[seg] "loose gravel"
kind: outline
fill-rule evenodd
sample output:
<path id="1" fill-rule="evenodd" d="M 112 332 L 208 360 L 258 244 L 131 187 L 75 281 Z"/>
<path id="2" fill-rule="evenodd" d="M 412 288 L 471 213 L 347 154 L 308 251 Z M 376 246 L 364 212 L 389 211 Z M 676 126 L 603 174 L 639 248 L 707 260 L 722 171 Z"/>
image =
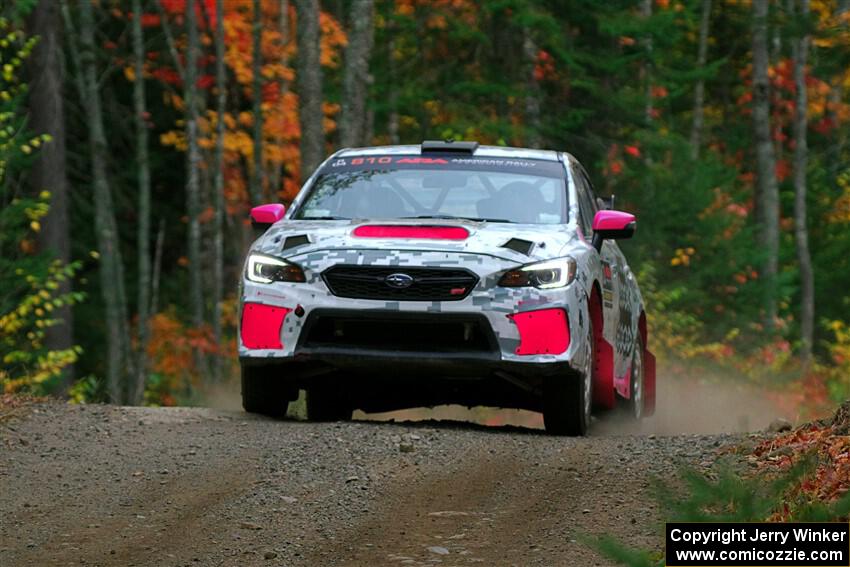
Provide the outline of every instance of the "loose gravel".
<path id="1" fill-rule="evenodd" d="M 585 535 L 609 533 L 630 544 L 658 550 L 660 512 L 652 496 L 651 479 L 673 477 L 682 464 L 710 468 L 721 449 L 746 437 L 739 435 L 552 437 L 531 429 L 426 422 L 397 424 L 382 422 L 312 423 L 263 419 L 238 412 L 192 408 L 138 408 L 50 403 L 32 405 L 25 414 L 0 422 L 0 566 L 34 565 L 149 566 L 454 565 L 609 565 L 581 541 Z"/>

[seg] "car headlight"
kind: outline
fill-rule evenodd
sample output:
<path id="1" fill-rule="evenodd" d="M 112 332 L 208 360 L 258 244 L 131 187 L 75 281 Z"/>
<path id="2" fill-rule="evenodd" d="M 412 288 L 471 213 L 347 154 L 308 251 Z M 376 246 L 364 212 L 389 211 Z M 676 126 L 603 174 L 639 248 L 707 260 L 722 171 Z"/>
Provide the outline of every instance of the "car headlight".
<path id="1" fill-rule="evenodd" d="M 258 283 L 287 282 L 306 282 L 305 275 L 301 267 L 297 265 L 275 257 L 253 253 L 249 255 L 246 267 L 246 276 L 248 280 Z"/>
<path id="2" fill-rule="evenodd" d="M 506 272 L 499 281 L 499 285 L 505 287 L 535 287 L 541 289 L 547 289 L 558 288 L 566 286 L 574 280 L 576 272 L 576 261 L 570 257 L 565 257 L 531 264 Z"/>

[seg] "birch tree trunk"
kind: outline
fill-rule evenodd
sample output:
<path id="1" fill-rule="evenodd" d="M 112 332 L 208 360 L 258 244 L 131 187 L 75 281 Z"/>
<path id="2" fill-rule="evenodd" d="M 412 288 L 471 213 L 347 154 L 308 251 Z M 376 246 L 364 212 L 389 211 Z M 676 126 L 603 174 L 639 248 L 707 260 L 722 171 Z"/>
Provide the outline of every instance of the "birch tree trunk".
<path id="1" fill-rule="evenodd" d="M 253 168 L 250 185 L 252 205 L 257 206 L 263 202 L 263 182 L 264 172 L 263 149 L 263 125 L 262 94 L 262 32 L 263 28 L 262 11 L 262 0 L 253 0 L 252 57 L 253 123 Z"/>
<path id="2" fill-rule="evenodd" d="M 793 130 L 795 143 L 794 156 L 794 184 L 795 196 L 794 203 L 795 237 L 800 277 L 801 292 L 800 307 L 801 359 L 804 369 L 808 369 L 812 353 L 815 302 L 814 297 L 814 276 L 808 241 L 807 218 L 807 173 L 808 157 L 807 134 L 807 113 L 808 105 L 806 84 L 805 80 L 810 38 L 808 30 L 792 43 L 792 56 L 794 64 L 794 79 L 796 90 L 796 101 Z M 800 0 L 800 20 L 807 21 L 809 13 L 809 0 Z M 795 0 L 789 0 L 792 8 Z"/>
<path id="3" fill-rule="evenodd" d="M 224 9 L 223 0 L 216 0 L 216 13 L 215 44 L 216 61 L 215 67 L 217 99 L 216 143 L 214 161 L 214 193 L 213 204 L 214 208 L 213 265 L 213 333 L 215 343 L 219 348 L 222 342 L 221 303 L 223 299 L 224 273 L 224 216 L 225 212 L 223 159 L 225 130 L 224 125 L 224 117 L 226 109 L 226 95 L 225 52 L 223 18 Z M 222 357 L 217 355 L 213 368 L 214 379 L 218 382 L 222 379 Z"/>
<path id="4" fill-rule="evenodd" d="M 319 0 L 296 0 L 295 4 L 298 18 L 297 28 L 298 59 L 296 68 L 299 98 L 299 119 L 301 132 L 300 147 L 301 160 L 300 173 L 302 181 L 306 180 L 321 162 L 324 155 L 324 138 L 322 98 L 322 72 L 320 60 Z"/>
<path id="5" fill-rule="evenodd" d="M 350 16 L 351 28 L 348 45 L 345 54 L 345 65 L 343 83 L 342 111 L 340 125 L 340 144 L 344 147 L 351 147 L 367 145 L 368 115 L 366 102 L 371 81 L 369 66 L 374 33 L 374 0 L 352 0 L 350 7 Z"/>
<path id="6" fill-rule="evenodd" d="M 201 240 L 199 216 L 200 212 L 200 188 L 199 169 L 201 156 L 198 141 L 198 115 L 197 68 L 199 41 L 195 0 L 186 0 L 186 21 L 188 36 L 185 70 L 186 135 L 187 141 L 187 182 L 186 191 L 188 223 L 189 299 L 193 327 L 199 328 L 204 324 L 201 259 Z"/>
<path id="7" fill-rule="evenodd" d="M 691 155 L 694 160 L 698 159 L 701 151 L 702 135 L 704 124 L 704 94 L 705 80 L 701 75 L 695 86 L 693 119 L 690 139 L 691 147 Z M 712 0 L 702 0 L 702 8 L 699 32 L 699 39 L 697 63 L 697 68 L 701 73 L 706 67 Z"/>
<path id="8" fill-rule="evenodd" d="M 387 43 L 388 57 L 388 65 L 389 87 L 388 100 L 389 112 L 387 128 L 389 139 L 391 144 L 400 144 L 399 127 L 398 100 L 398 86 L 396 82 L 397 68 L 395 55 L 396 47 L 394 36 L 394 27 L 392 22 L 388 22 L 389 30 L 391 38 Z"/>
<path id="9" fill-rule="evenodd" d="M 768 330 L 773 330 L 777 311 L 777 281 L 779 242 L 779 195 L 777 181 L 775 175 L 775 155 L 771 134 L 768 65 L 768 0 L 753 0 L 753 35 L 752 39 L 753 75 L 753 122 L 756 159 L 756 197 L 759 214 L 759 223 L 760 243 L 765 256 L 761 272 L 761 278 L 764 284 L 765 325 Z"/>
<path id="10" fill-rule="evenodd" d="M 290 38 L 289 27 L 289 0 L 280 0 L 279 7 L 278 29 L 279 35 L 278 49 L 280 54 L 280 62 L 284 67 L 288 67 L 288 57 L 285 50 Z M 282 161 L 274 163 L 270 173 L 269 185 L 272 197 L 276 197 L 282 189 L 281 185 L 284 172 L 284 166 Z M 284 78 L 279 78 L 278 83 L 280 100 L 282 101 L 284 96 L 289 90 L 289 82 Z M 274 142 L 280 147 L 284 142 L 282 136 L 278 135 Z"/>
<path id="11" fill-rule="evenodd" d="M 64 106 L 62 94 L 62 44 L 60 4 L 54 0 L 39 0 L 32 13 L 29 22 L 30 35 L 40 37 L 30 59 L 29 127 L 34 133 L 51 135 L 51 141 L 38 153 L 34 165 L 29 172 L 29 184 L 34 195 L 47 190 L 51 195 L 49 212 L 42 222 L 42 228 L 39 234 L 39 248 L 51 252 L 55 258 L 66 264 L 70 261 L 70 243 L 69 206 L 66 158 Z M 66 350 L 73 346 L 73 314 L 70 304 L 54 309 L 52 316 L 62 322 L 45 330 L 45 346 L 51 350 Z M 64 387 L 69 387 L 73 378 L 73 366 L 69 366 L 63 372 Z M 61 282 L 58 293 L 67 295 L 71 290 L 70 281 Z"/>
<path id="12" fill-rule="evenodd" d="M 107 143 L 103 119 L 95 55 L 94 22 L 92 2 L 80 2 L 80 60 L 83 77 L 84 98 L 89 132 L 95 211 L 95 221 L 100 259 L 100 281 L 105 310 L 107 350 L 107 389 L 110 401 L 114 403 L 126 402 L 128 377 L 133 376 L 123 266 L 111 192 L 107 171 Z"/>
<path id="13" fill-rule="evenodd" d="M 525 102 L 525 115 L 528 134 L 526 143 L 532 148 L 540 148 L 542 143 L 540 132 L 541 123 L 540 116 L 540 86 L 535 76 L 535 65 L 537 58 L 538 49 L 528 29 L 523 28 L 523 49 L 526 85 Z"/>
<path id="14" fill-rule="evenodd" d="M 134 108 L 136 131 L 136 158 L 138 170 L 138 228 L 137 235 L 138 289 L 138 325 L 137 329 L 138 345 L 135 380 L 131 389 L 129 400 L 131 404 L 138 405 L 143 401 L 148 366 L 146 350 L 149 334 L 151 270 L 150 241 L 151 191 L 148 149 L 148 137 L 146 100 L 144 76 L 144 36 L 141 22 L 142 10 L 142 0 L 133 0 L 133 11 L 132 34 L 135 79 L 133 87 Z"/>

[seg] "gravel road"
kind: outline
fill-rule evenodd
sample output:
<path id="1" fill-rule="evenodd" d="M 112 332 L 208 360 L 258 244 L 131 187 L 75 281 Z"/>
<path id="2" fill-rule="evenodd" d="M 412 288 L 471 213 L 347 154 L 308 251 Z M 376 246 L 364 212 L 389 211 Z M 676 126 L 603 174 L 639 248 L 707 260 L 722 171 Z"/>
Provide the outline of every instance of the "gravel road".
<path id="1" fill-rule="evenodd" d="M 18 416 L 0 421 L 0 565 L 174 566 L 425 565 L 609 565 L 608 561 L 581 543 L 581 534 L 616 534 L 628 543 L 657 549 L 659 512 L 651 495 L 650 478 L 671 476 L 681 462 L 708 467 L 721 447 L 740 438 L 733 435 L 629 436 L 608 434 L 581 439 L 553 438 L 533 429 L 436 422 L 396 423 L 358 421 L 327 424 L 269 420 L 234 411 L 187 408 L 135 408 L 50 402 L 21 409 Z"/>

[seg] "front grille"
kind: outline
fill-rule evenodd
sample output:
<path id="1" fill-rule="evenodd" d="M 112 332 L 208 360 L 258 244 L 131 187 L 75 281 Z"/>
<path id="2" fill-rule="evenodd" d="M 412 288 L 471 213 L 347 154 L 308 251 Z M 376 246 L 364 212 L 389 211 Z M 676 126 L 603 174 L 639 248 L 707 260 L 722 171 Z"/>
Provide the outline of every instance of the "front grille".
<path id="1" fill-rule="evenodd" d="M 343 311 L 316 309 L 307 319 L 299 344 L 300 348 L 310 349 L 323 348 L 350 349 L 368 351 L 379 351 L 447 353 L 489 353 L 497 351 L 496 341 L 489 324 L 483 315 L 436 313 L 402 313 L 358 311 Z"/>
<path id="2" fill-rule="evenodd" d="M 393 266 L 370 266 L 336 265 L 323 272 L 323 278 L 331 293 L 339 297 L 391 301 L 454 301 L 464 299 L 472 290 L 478 281 L 478 277 L 468 270 L 456 268 L 436 268 Z M 396 274 L 403 274 L 413 279 L 408 288 L 392 288 L 386 281 L 387 277 Z"/>

